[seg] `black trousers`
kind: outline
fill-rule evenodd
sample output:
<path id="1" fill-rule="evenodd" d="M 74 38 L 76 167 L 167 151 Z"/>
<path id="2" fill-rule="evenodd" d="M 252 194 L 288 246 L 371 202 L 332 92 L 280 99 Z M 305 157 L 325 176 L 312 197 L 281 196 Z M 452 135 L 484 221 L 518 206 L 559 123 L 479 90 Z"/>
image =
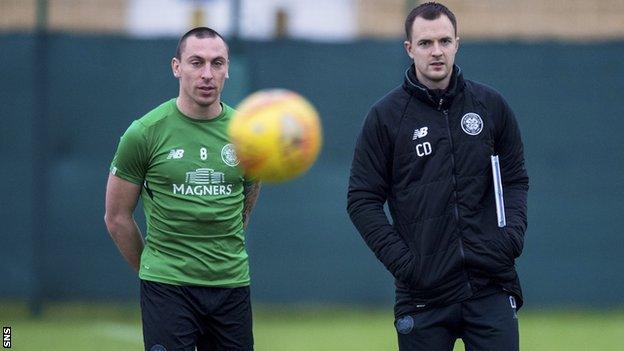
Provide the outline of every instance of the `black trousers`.
<path id="1" fill-rule="evenodd" d="M 141 308 L 145 351 L 195 351 L 196 346 L 198 351 L 253 351 L 252 318 L 249 287 L 227 288 L 192 286 L 180 286 L 141 280 Z"/>
<path id="2" fill-rule="evenodd" d="M 435 308 L 412 315 L 402 316 L 395 321 L 398 337 L 399 351 L 451 351 L 457 338 L 462 338 L 466 351 L 519 351 L 519 343 L 518 320 L 517 318 L 515 299 L 507 293 L 500 291 L 489 295 L 446 306 Z"/>

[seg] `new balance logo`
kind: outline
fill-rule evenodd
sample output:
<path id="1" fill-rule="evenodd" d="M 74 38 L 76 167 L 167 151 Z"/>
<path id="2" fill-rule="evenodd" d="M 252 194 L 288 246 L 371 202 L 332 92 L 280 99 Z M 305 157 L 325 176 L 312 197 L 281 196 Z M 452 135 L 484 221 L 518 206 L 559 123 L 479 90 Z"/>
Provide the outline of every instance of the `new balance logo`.
<path id="1" fill-rule="evenodd" d="M 416 139 L 422 138 L 426 136 L 428 132 L 428 127 L 423 127 L 419 129 L 415 129 L 413 136 L 413 140 L 418 140 Z"/>
<path id="2" fill-rule="evenodd" d="M 167 158 L 168 159 L 180 159 L 182 158 L 184 154 L 184 150 L 182 149 L 172 149 L 169 154 Z"/>

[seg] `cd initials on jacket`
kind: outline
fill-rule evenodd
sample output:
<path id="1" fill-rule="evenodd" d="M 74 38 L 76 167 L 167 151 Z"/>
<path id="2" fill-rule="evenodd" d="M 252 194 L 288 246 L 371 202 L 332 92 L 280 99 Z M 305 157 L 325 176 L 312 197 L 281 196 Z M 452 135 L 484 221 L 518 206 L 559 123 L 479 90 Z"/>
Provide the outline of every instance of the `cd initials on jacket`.
<path id="1" fill-rule="evenodd" d="M 418 157 L 424 157 L 432 154 L 434 148 L 431 143 L 432 142 L 426 140 L 429 133 L 429 126 L 414 128 L 412 139 L 415 143 L 415 152 Z M 483 131 L 484 125 L 483 120 L 479 114 L 472 112 L 468 112 L 462 116 L 460 124 L 463 132 L 470 136 L 477 136 Z"/>

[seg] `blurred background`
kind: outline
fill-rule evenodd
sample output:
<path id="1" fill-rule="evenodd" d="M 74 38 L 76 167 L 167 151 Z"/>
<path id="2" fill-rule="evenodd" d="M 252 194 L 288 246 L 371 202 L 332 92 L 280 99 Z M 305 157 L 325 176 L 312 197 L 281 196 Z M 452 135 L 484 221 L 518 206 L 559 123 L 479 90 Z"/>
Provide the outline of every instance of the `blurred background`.
<path id="1" fill-rule="evenodd" d="M 230 75 L 222 99 L 233 106 L 254 90 L 275 87 L 292 89 L 306 96 L 319 110 L 324 127 L 324 147 L 317 163 L 305 176 L 285 184 L 264 186 L 247 234 L 251 265 L 257 350 L 396 350 L 392 316 L 393 281 L 350 223 L 345 209 L 349 169 L 354 143 L 368 108 L 389 90 L 402 83 L 403 72 L 411 62 L 403 50 L 405 16 L 419 1 L 383 0 L 0 0 L 0 147 L 7 152 L 0 166 L 0 323 L 13 327 L 13 342 L 17 350 L 116 349 L 141 350 L 137 278 L 123 260 L 108 235 L 103 221 L 105 182 L 118 139 L 131 122 L 179 91 L 169 65 L 180 35 L 196 25 L 210 26 L 224 35 L 230 44 Z M 461 45 L 456 61 L 466 77 L 494 87 L 504 95 L 516 113 L 522 131 L 531 186 L 529 196 L 529 223 L 524 252 L 517 265 L 526 298 L 521 321 L 522 346 L 532 350 L 621 350 L 618 340 L 624 337 L 624 149 L 622 145 L 624 125 L 624 0 L 584 1 L 449 0 L 444 2 L 456 14 Z M 78 340 L 76 344 L 64 344 L 63 338 Z M 141 208 L 135 217 L 143 225 Z"/>

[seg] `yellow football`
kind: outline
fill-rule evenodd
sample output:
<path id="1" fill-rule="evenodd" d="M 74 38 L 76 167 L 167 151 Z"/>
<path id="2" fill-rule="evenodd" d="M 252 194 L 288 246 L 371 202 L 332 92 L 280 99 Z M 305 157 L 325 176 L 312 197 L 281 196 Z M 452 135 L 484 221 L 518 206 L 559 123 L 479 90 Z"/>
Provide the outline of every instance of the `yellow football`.
<path id="1" fill-rule="evenodd" d="M 269 89 L 256 92 L 244 99 L 238 106 L 235 114 L 229 126 L 229 134 L 231 141 L 234 145 L 237 156 L 247 176 L 264 182 L 281 182 L 293 179 L 308 170 L 316 160 L 322 144 L 322 137 L 321 124 L 316 110 L 305 98 L 294 92 L 282 89 Z"/>

